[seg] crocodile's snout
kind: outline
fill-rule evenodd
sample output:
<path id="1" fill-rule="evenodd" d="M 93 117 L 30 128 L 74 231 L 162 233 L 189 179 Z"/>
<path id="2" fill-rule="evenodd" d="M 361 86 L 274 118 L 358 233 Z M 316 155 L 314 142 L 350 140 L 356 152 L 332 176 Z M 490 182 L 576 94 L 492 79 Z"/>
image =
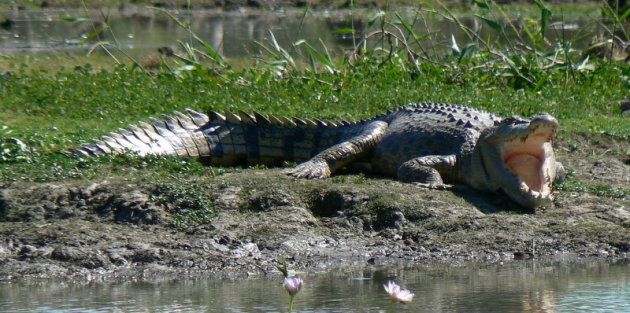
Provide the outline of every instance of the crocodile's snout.
<path id="1" fill-rule="evenodd" d="M 545 135 L 543 134 L 554 135 L 556 131 L 556 129 L 560 126 L 556 118 L 550 115 L 545 113 L 532 117 L 531 121 L 528 127 L 528 132 L 535 135 Z"/>

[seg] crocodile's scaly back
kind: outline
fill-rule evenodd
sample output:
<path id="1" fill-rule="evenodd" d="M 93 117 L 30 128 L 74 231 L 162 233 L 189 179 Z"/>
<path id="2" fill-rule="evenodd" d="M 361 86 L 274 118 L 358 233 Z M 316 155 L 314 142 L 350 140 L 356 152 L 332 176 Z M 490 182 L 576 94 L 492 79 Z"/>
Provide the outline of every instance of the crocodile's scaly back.
<path id="1" fill-rule="evenodd" d="M 470 149 L 482 131 L 493 126 L 502 119 L 486 111 L 460 105 L 441 103 L 418 103 L 397 109 L 382 118 L 389 124 L 387 130 L 374 152 L 374 168 L 377 172 L 391 176 L 396 174 L 399 167 L 403 163 L 417 156 L 430 155 L 442 155 L 459 154 L 465 149 Z"/>
<path id="2" fill-rule="evenodd" d="M 321 151 L 361 132 L 365 126 L 360 122 L 326 121 L 270 116 L 266 117 L 258 113 L 250 114 L 240 111 L 238 115 L 228 111 L 223 115 L 211 110 L 208 115 L 187 109 L 187 115 L 176 111 L 172 116 L 163 114 L 162 119 L 150 119 L 150 123 L 141 122 L 137 125 L 111 133 L 92 144 L 85 144 L 73 150 L 77 153 L 90 156 L 131 152 L 140 155 L 169 155 L 194 158 L 211 165 L 225 166 L 262 164 L 276 167 L 286 161 L 293 162 L 301 162 L 309 159 Z"/>

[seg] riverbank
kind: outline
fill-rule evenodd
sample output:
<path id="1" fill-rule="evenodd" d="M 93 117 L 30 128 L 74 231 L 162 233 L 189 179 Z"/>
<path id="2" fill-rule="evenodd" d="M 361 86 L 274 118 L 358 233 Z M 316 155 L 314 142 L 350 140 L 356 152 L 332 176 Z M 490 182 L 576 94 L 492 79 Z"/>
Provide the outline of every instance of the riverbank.
<path id="1" fill-rule="evenodd" d="M 567 258 L 592 257 L 603 259 L 630 258 L 630 200 L 627 195 L 572 189 L 558 191 L 553 205 L 530 212 L 521 209 L 502 196 L 479 193 L 465 186 L 452 191 L 430 190 L 384 178 L 347 174 L 325 180 L 301 180 L 287 177 L 275 169 L 242 169 L 211 177 L 184 178 L 161 183 L 129 177 L 114 177 L 76 182 L 36 183 L 15 183 L 3 188 L 0 199 L 2 218 L 0 225 L 0 280 L 16 280 L 60 277 L 74 279 L 110 279 L 136 277 L 213 274 L 244 277 L 274 271 L 279 259 L 286 258 L 293 270 L 319 270 L 342 265 L 396 264 L 421 263 L 496 262 L 552 256 Z M 560 160 L 576 172 L 576 179 L 623 188 L 630 182 L 630 168 L 619 159 L 605 155 L 612 150 L 630 151 L 629 143 L 605 137 L 579 136 L 564 141 L 558 148 Z"/>

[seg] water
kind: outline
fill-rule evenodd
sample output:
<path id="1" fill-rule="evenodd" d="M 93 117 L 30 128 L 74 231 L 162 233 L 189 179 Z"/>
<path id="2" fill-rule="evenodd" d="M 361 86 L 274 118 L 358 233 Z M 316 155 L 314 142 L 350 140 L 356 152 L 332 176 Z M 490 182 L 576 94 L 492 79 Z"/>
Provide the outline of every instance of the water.
<path id="1" fill-rule="evenodd" d="M 82 10 L 16 11 L 11 18 L 13 22 L 10 28 L 0 28 L 0 54 L 10 55 L 61 52 L 76 54 L 85 54 L 98 42 L 107 42 L 120 48 L 134 57 L 145 55 L 163 46 L 179 46 L 179 42 L 191 42 L 190 34 L 174 20 L 155 10 L 102 12 L 110 15 L 107 20 L 111 28 L 101 32 L 96 38 L 90 35 L 101 26 L 104 19 L 98 11 L 86 12 Z M 292 43 L 299 39 L 304 39 L 317 46 L 320 37 L 333 50 L 352 46 L 352 36 L 331 33 L 333 30 L 351 27 L 352 23 L 347 14 L 321 12 L 302 20 L 299 12 L 266 12 L 248 13 L 240 11 L 229 12 L 217 11 L 173 12 L 182 22 L 191 21 L 191 29 L 202 39 L 210 44 L 224 56 L 235 58 L 259 53 L 263 50 L 255 41 L 269 45 L 269 31 L 273 32 L 280 45 L 289 50 Z M 355 27 L 360 30 L 364 26 L 361 21 L 357 20 Z M 82 21 L 68 22 L 69 17 L 85 19 Z"/>
<path id="2" fill-rule="evenodd" d="M 143 9 L 98 11 L 65 10 L 12 11 L 0 12 L 0 21 L 11 21 L 0 25 L 0 55 L 14 55 L 52 53 L 86 54 L 98 43 L 106 42 L 119 48 L 132 57 L 139 58 L 155 52 L 161 46 L 179 46 L 179 42 L 191 42 L 191 35 L 170 18 L 155 10 Z M 304 39 L 322 52 L 321 40 L 332 53 L 337 54 L 357 46 L 363 36 L 380 29 L 380 23 L 369 24 L 376 12 L 362 10 L 346 11 L 311 11 L 302 19 L 303 11 L 287 11 L 263 12 L 202 10 L 202 11 L 172 11 L 183 22 L 190 21 L 192 30 L 202 39 L 217 49 L 225 57 L 236 58 L 260 54 L 264 50 L 255 42 L 261 42 L 271 46 L 269 31 L 273 32 L 279 44 L 293 54 L 292 43 Z M 419 51 L 424 50 L 430 53 L 438 51 L 447 52 L 451 50 L 453 35 L 461 49 L 470 41 L 456 24 L 434 13 L 424 12 L 422 17 L 411 12 L 402 12 L 408 23 L 414 24 L 416 34 L 422 38 L 417 41 L 422 48 L 413 47 Z M 571 42 L 574 47 L 586 47 L 593 36 L 592 26 L 597 23 L 593 17 L 563 17 L 564 23 L 553 23 L 547 32 L 552 42 L 559 37 Z M 497 33 L 474 16 L 462 16 L 459 21 L 474 30 L 480 30 L 480 37 L 491 42 Z M 93 33 L 104 25 L 103 20 L 111 27 L 94 36 Z M 393 27 L 387 28 L 399 38 L 405 37 Z M 355 28 L 356 36 L 339 31 Z M 507 38 L 515 39 L 514 31 L 509 27 Z M 369 45 L 381 44 L 379 35 Z M 397 22 L 392 13 L 388 21 Z M 398 28 L 404 31 L 404 27 L 398 24 Z M 95 53 L 103 53 L 98 47 Z"/>
<path id="3" fill-rule="evenodd" d="M 327 273 L 304 273 L 305 286 L 296 298 L 295 312 L 382 312 L 390 302 L 381 285 L 390 279 L 405 285 L 417 295 L 411 304 L 395 306 L 396 312 L 630 312 L 630 260 L 613 263 L 599 262 L 560 263 L 535 261 L 498 264 L 470 264 L 462 266 L 427 265 L 403 268 L 383 268 L 340 270 Z M 0 312 L 287 312 L 288 296 L 282 288 L 280 276 L 239 280 L 201 279 L 158 281 L 145 282 L 141 281 L 75 283 L 71 282 L 0 283 Z"/>

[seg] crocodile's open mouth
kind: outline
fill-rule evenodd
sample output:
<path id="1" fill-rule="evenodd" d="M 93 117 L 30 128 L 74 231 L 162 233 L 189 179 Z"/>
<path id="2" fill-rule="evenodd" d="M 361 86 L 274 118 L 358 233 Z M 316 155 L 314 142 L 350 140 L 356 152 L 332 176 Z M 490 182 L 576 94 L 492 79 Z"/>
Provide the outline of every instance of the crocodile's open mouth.
<path id="1" fill-rule="evenodd" d="M 553 169 L 552 162 L 555 162 L 550 141 L 530 137 L 524 141 L 520 139 L 513 140 L 504 144 L 503 157 L 504 165 L 515 177 L 519 179 L 519 187 L 521 192 L 534 198 L 541 198 L 549 197 L 552 191 L 551 184 L 553 178 L 551 173 Z"/>
<path id="2" fill-rule="evenodd" d="M 557 126 L 555 119 L 542 118 L 532 120 L 526 129 L 503 143 L 501 151 L 504 167 L 512 178 L 508 186 L 502 186 L 503 190 L 510 194 L 513 199 L 525 206 L 534 207 L 550 202 L 552 198 L 552 186 L 556 173 L 556 162 L 552 146 L 552 142 Z"/>

